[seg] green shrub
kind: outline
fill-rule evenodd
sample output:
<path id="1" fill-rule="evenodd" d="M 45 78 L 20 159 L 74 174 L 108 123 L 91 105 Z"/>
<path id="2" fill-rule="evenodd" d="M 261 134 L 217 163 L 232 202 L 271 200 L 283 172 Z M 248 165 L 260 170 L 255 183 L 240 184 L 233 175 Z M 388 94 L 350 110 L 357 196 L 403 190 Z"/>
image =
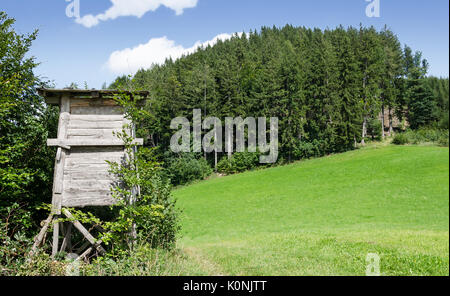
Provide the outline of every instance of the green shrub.
<path id="1" fill-rule="evenodd" d="M 106 257 L 99 257 L 89 264 L 82 264 L 80 267 L 80 275 L 85 276 L 168 276 L 191 275 L 196 274 L 201 275 L 198 269 L 198 265 L 188 260 L 186 256 L 178 250 L 166 250 L 156 249 L 147 244 L 138 244 L 129 254 L 113 259 Z"/>
<path id="2" fill-rule="evenodd" d="M 426 128 L 421 128 L 417 130 L 409 130 L 406 132 L 396 135 L 393 140 L 393 144 L 399 145 L 403 145 L 409 143 L 413 144 L 434 143 L 443 146 L 448 146 L 449 140 L 449 131 L 444 129 Z"/>
<path id="3" fill-rule="evenodd" d="M 395 135 L 394 139 L 393 139 L 392 143 L 396 145 L 404 145 L 409 143 L 408 137 L 404 134 L 403 133 Z"/>
<path id="4" fill-rule="evenodd" d="M 57 261 L 52 259 L 51 256 L 43 252 L 40 252 L 28 260 L 24 260 L 23 262 L 14 273 L 14 275 L 21 276 L 66 276 L 66 268 L 70 262 L 63 260 Z"/>
<path id="5" fill-rule="evenodd" d="M 2 275 L 19 276 L 65 276 L 69 275 L 90 276 L 168 276 L 191 275 L 203 275 L 198 269 L 198 265 L 190 260 L 178 249 L 168 250 L 153 248 L 150 244 L 139 242 L 130 252 L 120 254 L 114 257 L 109 256 L 97 257 L 88 263 L 83 261 L 76 263 L 69 259 L 65 259 L 64 256 L 59 256 L 58 260 L 53 260 L 48 254 L 41 252 L 37 254 L 28 260 L 23 260 L 18 264 L 8 268 L 9 269 L 2 268 Z"/>
<path id="6" fill-rule="evenodd" d="M 450 146 L 449 145 L 449 140 L 448 129 L 447 131 L 447 135 L 445 135 L 445 134 L 440 137 L 437 143 L 441 146 L 446 147 Z"/>
<path id="7" fill-rule="evenodd" d="M 166 175 L 174 186 L 187 184 L 193 181 L 198 180 L 202 180 L 206 178 L 211 175 L 213 171 L 207 162 L 201 155 L 197 155 L 194 153 L 181 153 L 177 154 L 169 152 L 165 156 L 164 166 Z"/>
<path id="8" fill-rule="evenodd" d="M 440 137 L 440 131 L 438 130 L 423 128 L 416 130 L 411 130 L 407 132 L 407 136 L 410 142 L 413 144 L 425 143 L 429 142 L 434 143 L 438 141 Z"/>
<path id="9" fill-rule="evenodd" d="M 110 162 L 110 172 L 117 176 L 120 181 L 112 189 L 112 196 L 117 199 L 117 204 L 112 208 L 116 208 L 117 215 L 112 222 L 105 222 L 101 226 L 109 232 L 100 239 L 105 242 L 112 242 L 115 249 L 120 252 L 131 250 L 137 241 L 145 242 L 156 248 L 160 247 L 170 249 L 175 245 L 177 232 L 180 228 L 178 221 L 178 211 L 176 207 L 176 202 L 171 195 L 171 185 L 166 178 L 162 178 L 160 164 L 156 161 L 152 149 L 142 148 L 133 154 L 133 139 L 124 131 L 116 135 L 124 141 L 128 161 L 124 163 L 116 163 Z M 134 233 L 135 237 L 130 239 L 130 234 Z M 102 221 L 94 221 L 98 223 Z"/>
<path id="10" fill-rule="evenodd" d="M 246 170 L 250 170 L 259 166 L 259 158 L 260 154 L 257 152 L 254 153 L 246 151 L 247 152 L 237 152 L 233 154 L 230 160 L 226 157 L 223 157 L 219 162 L 217 166 L 217 171 L 221 173 L 228 174 L 233 174 L 246 171 Z"/>
<path id="11" fill-rule="evenodd" d="M 293 152 L 295 158 L 298 159 L 307 159 L 312 157 L 316 157 L 320 156 L 321 146 L 320 148 L 321 143 L 317 140 L 315 139 L 311 142 L 300 142 L 295 148 Z"/>
<path id="12" fill-rule="evenodd" d="M 9 227 L 15 224 L 9 225 L 7 221 L 0 220 L 0 275 L 15 275 L 20 268 L 20 266 L 24 263 L 24 259 L 31 246 L 31 239 L 26 237 L 23 232 L 16 232 L 12 235 L 10 234 Z"/>

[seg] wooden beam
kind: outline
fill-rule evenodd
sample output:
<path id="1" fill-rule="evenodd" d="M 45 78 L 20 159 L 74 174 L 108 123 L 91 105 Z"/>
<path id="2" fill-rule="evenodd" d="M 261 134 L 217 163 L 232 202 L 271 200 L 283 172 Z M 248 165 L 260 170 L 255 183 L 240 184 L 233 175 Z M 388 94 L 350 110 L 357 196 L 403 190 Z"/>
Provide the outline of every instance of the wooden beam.
<path id="1" fill-rule="evenodd" d="M 76 220 L 75 221 L 73 216 L 67 209 L 63 209 L 63 214 L 67 216 L 70 219 L 74 221 L 71 221 L 75 227 L 76 228 L 80 231 L 87 240 L 93 245 L 97 245 L 97 244 L 102 241 L 97 241 L 89 232 L 79 221 Z M 98 250 L 103 253 L 105 252 L 105 251 L 102 246 L 98 245 L 97 250 Z"/>
<path id="2" fill-rule="evenodd" d="M 75 261 L 79 261 L 85 258 L 93 249 L 93 247 L 89 247 L 86 251 L 82 253 L 79 257 L 75 259 Z"/>
<path id="3" fill-rule="evenodd" d="M 54 219 L 53 222 L 53 236 L 52 253 L 52 258 L 53 260 L 58 251 L 59 239 L 59 222 L 55 221 L 58 219 Z"/>
<path id="4" fill-rule="evenodd" d="M 44 224 L 38 235 L 36 237 L 35 236 L 34 243 L 30 252 L 30 256 L 33 256 L 36 252 L 37 249 L 41 243 L 44 237 L 53 218 L 53 213 L 51 213 L 48 218 L 44 221 Z"/>
<path id="5" fill-rule="evenodd" d="M 66 156 L 66 150 L 59 147 L 56 155 L 54 172 L 52 204 L 55 214 L 59 215 L 61 210 L 61 206 L 63 187 L 64 171 L 64 167 Z M 67 130 L 68 125 L 70 117 L 70 98 L 65 95 L 61 99 L 60 112 L 58 130 L 58 140 L 62 140 L 66 138 Z M 67 145 L 61 145 L 64 146 L 69 146 Z"/>
<path id="6" fill-rule="evenodd" d="M 108 140 L 100 139 L 66 139 L 62 140 L 58 139 L 47 139 L 47 145 L 50 146 L 66 147 L 83 146 L 124 146 L 124 142 L 122 140 L 106 139 Z M 134 139 L 132 143 L 135 145 L 143 146 L 143 141 L 142 137 L 137 139 Z"/>
<path id="7" fill-rule="evenodd" d="M 72 223 L 68 223 L 67 227 L 66 227 L 63 241 L 61 245 L 61 247 L 60 251 L 63 252 L 64 252 L 66 248 L 68 248 L 70 252 L 71 246 L 71 235 Z"/>

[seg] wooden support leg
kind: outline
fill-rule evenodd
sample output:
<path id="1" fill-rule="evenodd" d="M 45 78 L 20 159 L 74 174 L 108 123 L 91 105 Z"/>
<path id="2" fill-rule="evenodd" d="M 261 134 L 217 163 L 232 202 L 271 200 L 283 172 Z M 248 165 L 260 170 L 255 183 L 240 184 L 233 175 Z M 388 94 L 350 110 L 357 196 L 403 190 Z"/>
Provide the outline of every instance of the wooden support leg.
<path id="1" fill-rule="evenodd" d="M 60 235 L 62 235 L 64 238 L 66 233 L 66 228 L 64 222 L 60 222 L 59 225 L 59 227 Z"/>
<path id="2" fill-rule="evenodd" d="M 80 231 L 83 235 L 92 245 L 96 245 L 97 250 L 102 253 L 106 253 L 104 249 L 99 243 L 79 221 L 75 220 L 76 221 L 71 221 L 75 227 L 76 228 Z M 70 219 L 74 219 L 73 215 L 66 209 L 65 210 L 64 208 L 62 212 Z"/>
<path id="3" fill-rule="evenodd" d="M 72 224 L 70 223 L 68 223 L 64 229 L 65 230 L 63 242 L 62 242 L 60 251 L 63 252 L 64 252 L 66 248 L 71 252 L 71 232 Z"/>
<path id="4" fill-rule="evenodd" d="M 34 240 L 34 243 L 31 250 L 30 255 L 31 256 L 32 256 L 36 253 L 37 249 L 43 240 L 46 234 L 48 228 L 53 218 L 53 213 L 51 213 L 47 219 L 45 221 L 43 226 L 41 230 Z"/>
<path id="5" fill-rule="evenodd" d="M 56 255 L 58 251 L 59 241 L 59 223 L 55 221 L 57 221 L 58 216 L 55 216 L 55 218 L 53 222 L 53 238 L 52 253 L 52 257 L 53 259 Z"/>
<path id="6" fill-rule="evenodd" d="M 67 239 L 67 248 L 69 253 L 73 252 L 72 251 L 72 235 L 71 237 L 72 233 L 71 234 L 72 230 L 72 226 L 74 226 L 70 223 L 68 223 L 68 233 L 66 234 L 68 238 Z"/>
<path id="7" fill-rule="evenodd" d="M 89 247 L 86 251 L 82 253 L 79 257 L 74 260 L 78 261 L 83 260 L 93 249 L 93 247 Z"/>

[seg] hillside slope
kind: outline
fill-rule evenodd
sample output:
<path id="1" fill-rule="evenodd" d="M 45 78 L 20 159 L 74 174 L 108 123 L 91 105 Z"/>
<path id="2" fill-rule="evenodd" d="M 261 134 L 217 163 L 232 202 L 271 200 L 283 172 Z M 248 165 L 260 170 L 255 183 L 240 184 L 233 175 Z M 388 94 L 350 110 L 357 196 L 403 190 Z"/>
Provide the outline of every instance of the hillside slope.
<path id="1" fill-rule="evenodd" d="M 364 275 L 366 268 L 366 254 L 377 253 L 381 258 L 380 266 L 382 275 L 402 275 L 449 274 L 449 148 L 414 146 L 389 146 L 368 148 L 296 163 L 291 165 L 214 179 L 178 189 L 174 193 L 184 211 L 182 220 L 183 234 L 181 245 L 193 259 L 198 261 L 200 267 L 212 273 L 238 275 Z"/>

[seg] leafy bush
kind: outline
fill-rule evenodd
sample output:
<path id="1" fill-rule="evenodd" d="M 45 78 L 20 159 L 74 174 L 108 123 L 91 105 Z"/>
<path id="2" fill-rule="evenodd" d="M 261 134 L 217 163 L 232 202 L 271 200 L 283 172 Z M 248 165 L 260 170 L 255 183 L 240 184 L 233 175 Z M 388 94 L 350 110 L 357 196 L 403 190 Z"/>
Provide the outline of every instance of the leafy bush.
<path id="1" fill-rule="evenodd" d="M 447 135 L 445 135 L 445 131 L 436 129 L 422 128 L 421 129 L 414 131 L 409 131 L 408 130 L 407 135 L 411 143 L 415 144 L 431 142 L 434 143 L 438 143 L 442 138 L 447 137 L 448 139 L 448 132 L 447 130 Z"/>
<path id="2" fill-rule="evenodd" d="M 43 252 L 39 252 L 39 253 L 25 261 L 16 269 L 12 275 L 23 276 L 65 276 L 66 274 L 67 267 L 70 262 L 67 260 L 63 260 L 57 261 L 52 259 L 51 256 Z"/>
<path id="3" fill-rule="evenodd" d="M 118 214 L 114 221 L 103 223 L 102 227 L 108 231 L 101 239 L 105 242 L 113 242 L 116 251 L 131 250 L 137 241 L 146 243 L 156 248 L 160 247 L 170 249 L 175 245 L 176 235 L 179 229 L 178 220 L 178 212 L 176 208 L 176 202 L 171 196 L 171 185 L 166 179 L 161 177 L 161 167 L 155 160 L 151 150 L 144 148 L 134 151 L 133 138 L 124 131 L 116 135 L 124 141 L 128 161 L 124 163 L 110 163 L 110 171 L 118 177 L 120 181 L 112 189 L 112 194 L 117 200 L 116 210 Z"/>
<path id="4" fill-rule="evenodd" d="M 404 134 L 403 133 L 395 135 L 394 139 L 393 139 L 392 143 L 396 145 L 404 145 L 409 143 L 408 137 Z"/>
<path id="5" fill-rule="evenodd" d="M 440 137 L 437 143 L 441 146 L 445 147 L 449 147 L 449 140 L 448 129 L 447 131 L 447 135 L 444 134 L 444 135 Z"/>
<path id="6" fill-rule="evenodd" d="M 0 275 L 12 275 L 16 274 L 24 262 L 24 258 L 25 258 L 31 244 L 31 239 L 25 236 L 23 232 L 15 232 L 14 235 L 10 235 L 9 226 L 8 221 L 0 221 Z"/>
<path id="7" fill-rule="evenodd" d="M 407 132 L 396 135 L 393 140 L 393 144 L 400 145 L 408 144 L 409 143 L 414 144 L 429 143 L 433 143 L 438 144 L 442 146 L 448 146 L 449 140 L 449 131 L 447 130 L 428 128 L 421 128 L 417 130 L 408 130 Z"/>
<path id="8" fill-rule="evenodd" d="M 190 260 L 179 250 L 171 250 L 157 249 L 146 243 L 138 243 L 134 248 L 127 253 L 118 254 L 114 259 L 110 256 L 98 257 L 94 259 L 89 263 L 81 261 L 76 263 L 69 259 L 61 257 L 58 261 L 53 260 L 48 254 L 41 252 L 28 260 L 7 269 L 2 269 L 2 275 L 35 276 L 65 276 L 69 275 L 92 276 L 169 276 L 192 275 L 204 275 L 198 270 L 198 266 L 194 261 Z"/>
<path id="9" fill-rule="evenodd" d="M 213 171 L 212 169 L 204 158 L 194 153 L 181 153 L 177 154 L 169 152 L 165 154 L 165 158 L 164 165 L 166 175 L 174 186 L 186 184 L 196 180 L 202 180 L 206 178 L 211 175 Z"/>
<path id="10" fill-rule="evenodd" d="M 219 162 L 217 166 L 218 172 L 228 174 L 232 174 L 246 171 L 254 168 L 259 166 L 259 153 L 257 152 L 254 153 L 246 151 L 247 152 L 237 152 L 233 154 L 230 160 L 227 157 L 223 157 Z"/>
<path id="11" fill-rule="evenodd" d="M 25 233 L 28 237 L 32 236 L 39 226 L 33 221 L 39 221 L 42 217 L 43 212 L 36 210 L 37 206 L 51 198 L 51 185 L 53 172 L 55 149 L 46 145 L 47 137 L 52 134 L 56 134 L 58 115 L 56 108 L 46 106 L 42 97 L 38 95 L 35 88 L 44 84 L 32 73 L 37 64 L 27 53 L 38 33 L 22 35 L 16 33 L 13 27 L 15 21 L 7 16 L 4 12 L 0 11 L 0 219 L 8 229 L 6 235 L 12 238 L 19 232 Z"/>
<path id="12" fill-rule="evenodd" d="M 80 266 L 80 275 L 87 276 L 171 276 L 190 275 L 199 273 L 198 267 L 194 262 L 188 261 L 186 257 L 178 250 L 167 250 L 155 249 L 147 244 L 138 244 L 129 254 L 113 259 L 106 257 L 100 257 L 96 259 L 90 264 L 84 264 Z"/>
<path id="13" fill-rule="evenodd" d="M 318 140 L 314 139 L 313 142 L 306 142 L 302 141 L 295 147 L 294 152 L 294 157 L 297 159 L 305 159 L 313 157 L 319 157 L 321 153 L 320 154 L 321 149 L 320 144 L 321 144 Z"/>

